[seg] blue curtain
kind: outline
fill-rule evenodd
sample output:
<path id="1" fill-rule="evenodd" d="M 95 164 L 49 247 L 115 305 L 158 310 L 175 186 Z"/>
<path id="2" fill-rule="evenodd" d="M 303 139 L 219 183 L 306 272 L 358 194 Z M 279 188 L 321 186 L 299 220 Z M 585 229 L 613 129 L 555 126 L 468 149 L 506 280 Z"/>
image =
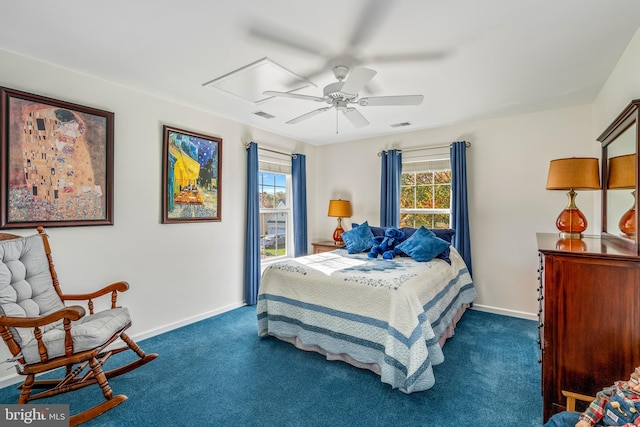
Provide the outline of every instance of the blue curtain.
<path id="1" fill-rule="evenodd" d="M 247 148 L 247 201 L 246 224 L 245 263 L 244 282 L 245 298 L 247 305 L 255 305 L 257 302 L 258 291 L 261 277 L 260 254 L 259 204 L 258 179 L 258 145 L 252 141 Z"/>
<path id="2" fill-rule="evenodd" d="M 293 208 L 294 251 L 294 256 L 300 256 L 307 255 L 308 251 L 307 226 L 307 208 L 306 185 L 306 157 L 301 154 L 294 154 L 292 157 L 292 186 Z"/>
<path id="3" fill-rule="evenodd" d="M 380 227 L 399 227 L 400 221 L 400 188 L 402 169 L 402 154 L 400 150 L 390 150 L 381 152 L 381 186 L 380 209 Z"/>
<path id="4" fill-rule="evenodd" d="M 450 152 L 452 175 L 452 195 L 451 218 L 451 227 L 456 230 L 453 240 L 453 245 L 461 255 L 467 266 L 470 274 L 472 274 L 471 247 L 470 243 L 469 220 L 467 194 L 466 150 L 466 142 L 462 141 L 460 142 L 455 142 L 451 145 Z"/>

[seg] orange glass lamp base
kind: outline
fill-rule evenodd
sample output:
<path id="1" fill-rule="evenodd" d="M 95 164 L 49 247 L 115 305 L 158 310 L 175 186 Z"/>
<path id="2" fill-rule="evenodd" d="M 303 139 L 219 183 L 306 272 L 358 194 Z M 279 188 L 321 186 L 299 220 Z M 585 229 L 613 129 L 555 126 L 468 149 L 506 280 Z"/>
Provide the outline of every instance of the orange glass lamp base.
<path id="1" fill-rule="evenodd" d="M 576 193 L 572 188 L 567 194 L 569 201 L 568 205 L 560 214 L 557 219 L 556 224 L 557 227 L 560 232 L 560 238 L 565 239 L 582 239 L 582 232 L 586 230 L 587 226 L 587 220 L 583 213 L 578 209 L 575 202 Z"/>
<path id="2" fill-rule="evenodd" d="M 582 239 L 582 232 L 586 230 L 588 224 L 586 218 L 582 212 L 578 208 L 572 209 L 567 208 L 561 212 L 557 219 L 556 224 L 557 227 L 560 232 L 560 237 L 564 239 Z"/>
<path id="3" fill-rule="evenodd" d="M 341 224 L 342 218 L 338 216 L 338 224 L 336 228 L 333 233 L 333 240 L 334 240 L 336 244 L 342 244 L 344 243 L 342 238 L 341 235 L 344 231 Z"/>
<path id="4" fill-rule="evenodd" d="M 619 222 L 619 229 L 628 237 L 632 238 L 636 236 L 636 212 L 635 208 L 631 208 L 622 216 Z"/>

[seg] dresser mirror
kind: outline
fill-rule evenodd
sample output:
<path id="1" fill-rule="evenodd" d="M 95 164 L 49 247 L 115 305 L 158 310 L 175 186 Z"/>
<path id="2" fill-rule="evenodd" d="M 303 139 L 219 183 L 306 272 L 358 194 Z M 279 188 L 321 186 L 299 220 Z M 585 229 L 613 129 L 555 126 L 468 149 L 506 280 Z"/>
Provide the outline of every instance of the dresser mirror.
<path id="1" fill-rule="evenodd" d="M 640 104 L 640 100 L 634 100 L 625 109 L 603 133 L 598 139 L 602 144 L 602 237 L 630 248 L 637 251 L 639 242 L 636 231 L 638 224 L 638 220 L 636 216 L 638 180 L 638 164 L 637 155 L 639 143 L 638 134 L 638 119 Z"/>

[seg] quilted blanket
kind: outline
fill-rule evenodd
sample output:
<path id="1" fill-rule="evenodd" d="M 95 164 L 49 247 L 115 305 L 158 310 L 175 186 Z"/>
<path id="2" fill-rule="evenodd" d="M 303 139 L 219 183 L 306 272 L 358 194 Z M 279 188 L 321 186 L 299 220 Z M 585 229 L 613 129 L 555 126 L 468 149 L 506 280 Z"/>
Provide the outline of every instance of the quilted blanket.
<path id="1" fill-rule="evenodd" d="M 440 259 L 419 263 L 408 257 L 397 257 L 389 261 L 381 258 L 371 259 L 364 253 L 349 255 L 345 249 L 290 259 L 269 265 L 263 273 L 257 305 L 258 331 L 260 336 L 272 335 L 287 338 L 296 337 L 304 346 L 317 346 L 331 354 L 346 354 L 358 362 L 378 365 L 381 381 L 406 393 L 430 389 L 435 383 L 432 366 L 445 361 L 438 340 L 461 307 L 474 301 L 476 294 L 470 275 L 460 255 L 451 247 L 451 265 Z"/>

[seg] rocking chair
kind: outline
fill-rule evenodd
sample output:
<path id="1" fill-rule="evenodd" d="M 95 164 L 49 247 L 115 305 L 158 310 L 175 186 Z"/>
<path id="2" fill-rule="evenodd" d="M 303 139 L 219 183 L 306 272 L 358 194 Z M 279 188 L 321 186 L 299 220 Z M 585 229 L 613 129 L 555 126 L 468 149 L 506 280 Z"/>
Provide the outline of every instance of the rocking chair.
<path id="1" fill-rule="evenodd" d="M 38 227 L 38 234 L 25 237 L 0 233 L 0 334 L 13 356 L 18 373 L 27 376 L 22 384 L 18 403 L 25 404 L 30 401 L 71 391 L 90 385 L 98 384 L 106 401 L 70 417 L 70 425 L 74 426 L 87 421 L 111 409 L 128 398 L 124 395 L 114 395 L 107 380 L 130 371 L 156 358 L 157 354 L 146 354 L 124 331 L 132 325 L 127 308 L 117 307 L 117 294 L 128 289 L 127 282 L 116 282 L 94 293 L 67 295 L 62 293 L 52 259 L 48 238 L 42 227 Z M 103 371 L 102 366 L 112 355 L 131 349 L 138 357 L 133 362 L 109 371 Z M 106 295 L 111 295 L 111 308 L 94 314 L 94 299 Z M 65 367 L 64 378 L 54 380 L 46 379 L 36 380 L 35 375 Z M 89 314 L 79 305 L 65 306 L 65 301 L 86 301 Z M 126 346 L 108 349 L 117 339 L 121 340 Z M 46 390 L 31 394 L 34 388 Z"/>

